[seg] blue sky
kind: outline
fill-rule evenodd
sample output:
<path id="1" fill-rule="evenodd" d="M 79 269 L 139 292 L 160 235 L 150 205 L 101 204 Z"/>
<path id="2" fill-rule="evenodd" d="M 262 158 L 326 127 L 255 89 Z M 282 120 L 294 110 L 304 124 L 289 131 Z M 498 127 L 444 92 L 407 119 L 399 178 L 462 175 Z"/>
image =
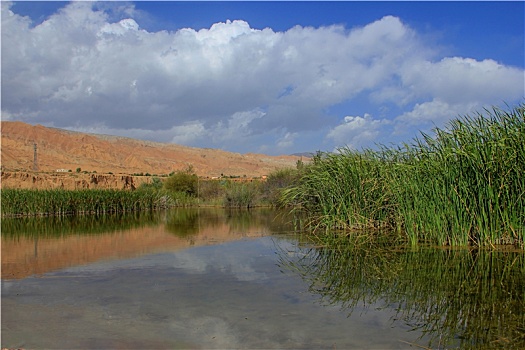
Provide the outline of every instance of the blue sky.
<path id="1" fill-rule="evenodd" d="M 481 110 L 488 106 L 520 103 L 525 96 L 524 2 L 152 2 L 2 2 L 2 120 L 16 120 L 79 131 L 109 134 L 202 147 L 218 148 L 241 153 L 289 154 L 296 152 L 330 151 L 343 146 L 359 148 L 409 141 L 420 132 L 443 126 L 454 117 Z"/>

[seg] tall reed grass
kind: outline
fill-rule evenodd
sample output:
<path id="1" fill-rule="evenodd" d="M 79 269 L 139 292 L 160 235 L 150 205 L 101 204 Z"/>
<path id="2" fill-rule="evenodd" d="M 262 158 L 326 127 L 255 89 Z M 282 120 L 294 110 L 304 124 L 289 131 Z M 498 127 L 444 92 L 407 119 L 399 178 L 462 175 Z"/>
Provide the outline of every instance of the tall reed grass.
<path id="1" fill-rule="evenodd" d="M 226 207 L 249 208 L 255 206 L 260 195 L 259 184 L 258 182 L 235 182 L 231 181 L 226 183 L 226 185 L 223 205 Z"/>
<path id="2" fill-rule="evenodd" d="M 13 189 L 2 189 L 0 193 L 1 197 L 1 210 L 2 216 L 60 215 L 81 214 L 93 214 L 150 210 L 165 208 L 171 206 L 171 198 L 156 191 L 134 191 L 112 190 L 63 190 L 59 189 L 47 190 Z"/>
<path id="3" fill-rule="evenodd" d="M 357 151 L 346 148 L 335 154 L 318 154 L 311 165 L 306 167 L 298 184 L 284 191 L 282 201 L 287 204 L 298 204 L 311 214 L 311 227 L 330 230 L 373 229 L 381 228 L 389 234 L 401 234 L 413 244 L 425 242 L 442 245 L 477 245 L 514 244 L 523 248 L 525 240 L 525 145 L 525 103 L 507 110 L 495 108 L 470 116 L 458 117 L 442 129 L 436 128 L 433 135 L 423 134 L 411 143 L 395 148 L 382 147 L 378 150 Z"/>

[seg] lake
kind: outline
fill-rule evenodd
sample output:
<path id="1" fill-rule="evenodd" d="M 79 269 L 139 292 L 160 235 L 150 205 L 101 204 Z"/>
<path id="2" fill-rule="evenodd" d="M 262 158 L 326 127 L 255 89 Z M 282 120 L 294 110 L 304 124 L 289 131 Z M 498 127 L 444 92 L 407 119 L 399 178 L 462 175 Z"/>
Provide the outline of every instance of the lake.
<path id="1" fill-rule="evenodd" d="M 490 252 L 468 249 L 413 248 L 370 242 L 357 245 L 338 243 L 328 248 L 320 246 L 296 229 L 298 218 L 271 209 L 229 210 L 214 208 L 192 208 L 149 213 L 92 216 L 2 219 L 2 302 L 1 307 L 2 348 L 61 349 L 324 349 L 487 348 L 525 348 L 525 261 L 523 252 L 508 250 Z"/>

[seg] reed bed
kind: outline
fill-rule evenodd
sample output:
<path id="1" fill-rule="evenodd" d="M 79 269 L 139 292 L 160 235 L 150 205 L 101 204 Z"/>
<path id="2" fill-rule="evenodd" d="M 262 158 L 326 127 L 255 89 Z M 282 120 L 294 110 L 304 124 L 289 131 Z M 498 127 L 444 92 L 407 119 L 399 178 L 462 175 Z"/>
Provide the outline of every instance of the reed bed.
<path id="1" fill-rule="evenodd" d="M 525 103 L 508 110 L 495 108 L 470 116 L 460 117 L 452 121 L 443 129 L 435 128 L 434 135 L 422 134 L 411 143 L 395 148 L 382 147 L 378 150 L 356 151 L 345 147 L 335 154 L 319 154 L 314 157 L 314 161 L 304 170 L 298 183 L 284 191 L 282 199 L 284 204 L 298 205 L 310 214 L 310 226 L 314 229 L 324 228 L 328 233 L 335 230 L 380 229 L 385 234 L 403 236 L 414 245 L 423 242 L 452 246 L 513 244 L 523 249 L 525 240 L 525 144 Z"/>
<path id="2" fill-rule="evenodd" d="M 152 191 L 92 190 L 63 190 L 59 189 L 47 190 L 13 189 L 2 189 L 0 193 L 1 197 L 1 210 L 2 216 L 17 216 L 52 215 L 56 216 L 76 214 L 96 214 L 138 211 L 160 209 L 170 206 L 171 199 L 160 192 Z"/>
<path id="3" fill-rule="evenodd" d="M 227 182 L 225 188 L 224 199 L 223 203 L 224 207 L 231 208 L 247 208 L 254 207 L 257 203 L 260 195 L 259 182 L 238 182 Z"/>

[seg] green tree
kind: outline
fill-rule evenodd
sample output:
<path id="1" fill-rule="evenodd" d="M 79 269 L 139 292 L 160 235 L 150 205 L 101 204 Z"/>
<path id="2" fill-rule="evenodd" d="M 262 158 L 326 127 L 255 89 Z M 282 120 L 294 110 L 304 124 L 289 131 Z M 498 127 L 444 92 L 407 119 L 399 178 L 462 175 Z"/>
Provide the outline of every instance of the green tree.
<path id="1" fill-rule="evenodd" d="M 304 168 L 304 163 L 302 159 L 302 158 L 298 160 L 297 159 L 296 165 L 296 169 L 299 170 L 303 170 Z"/>
<path id="2" fill-rule="evenodd" d="M 196 196 L 198 189 L 198 179 L 197 175 L 193 172 L 193 168 L 188 167 L 188 169 L 176 172 L 171 175 L 167 179 L 164 184 L 164 188 L 170 191 L 177 192 L 182 192 L 187 194 L 191 196 Z"/>

